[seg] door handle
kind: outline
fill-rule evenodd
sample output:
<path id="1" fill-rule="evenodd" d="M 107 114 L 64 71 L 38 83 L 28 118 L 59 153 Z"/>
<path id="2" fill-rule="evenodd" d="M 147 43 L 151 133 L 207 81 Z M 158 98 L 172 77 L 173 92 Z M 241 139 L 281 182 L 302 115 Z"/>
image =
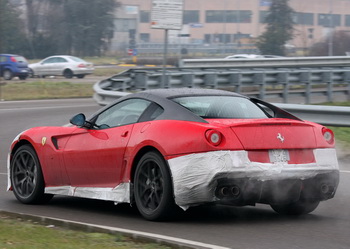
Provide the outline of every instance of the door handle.
<path id="1" fill-rule="evenodd" d="M 129 132 L 130 131 L 124 131 L 121 135 L 121 137 L 127 137 L 127 136 Z"/>

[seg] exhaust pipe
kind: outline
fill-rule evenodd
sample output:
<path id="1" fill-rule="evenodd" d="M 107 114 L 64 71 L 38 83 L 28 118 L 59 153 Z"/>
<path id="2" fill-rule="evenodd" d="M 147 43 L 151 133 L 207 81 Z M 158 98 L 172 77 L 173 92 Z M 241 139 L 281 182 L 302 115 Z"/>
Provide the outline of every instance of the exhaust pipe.
<path id="1" fill-rule="evenodd" d="M 322 184 L 321 187 L 321 193 L 324 194 L 328 194 L 330 191 L 330 186 L 326 184 Z"/>
<path id="2" fill-rule="evenodd" d="M 225 197 L 229 196 L 230 195 L 230 191 L 228 187 L 222 187 L 220 190 L 220 194 Z"/>
<path id="3" fill-rule="evenodd" d="M 238 186 L 235 186 L 231 187 L 231 193 L 233 197 L 238 197 L 240 194 L 240 188 Z"/>

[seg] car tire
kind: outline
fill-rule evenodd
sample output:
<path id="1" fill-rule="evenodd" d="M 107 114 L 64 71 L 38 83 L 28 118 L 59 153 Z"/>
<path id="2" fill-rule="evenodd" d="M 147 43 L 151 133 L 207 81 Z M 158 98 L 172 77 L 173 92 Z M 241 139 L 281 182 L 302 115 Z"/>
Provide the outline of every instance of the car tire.
<path id="1" fill-rule="evenodd" d="M 13 78 L 13 74 L 11 70 L 7 69 L 5 70 L 4 70 L 3 74 L 3 78 L 6 80 L 11 80 Z"/>
<path id="2" fill-rule="evenodd" d="M 272 209 L 278 213 L 284 215 L 302 215 L 310 213 L 316 209 L 319 204 L 319 201 L 312 201 L 300 200 L 294 203 L 282 205 L 271 205 Z"/>
<path id="3" fill-rule="evenodd" d="M 52 199 L 53 195 L 44 193 L 45 184 L 39 160 L 35 151 L 32 146 L 28 145 L 22 145 L 15 153 L 11 162 L 10 175 L 11 184 L 14 194 L 18 200 L 22 203 L 27 204 L 38 204 L 45 203 Z"/>
<path id="4" fill-rule="evenodd" d="M 85 77 L 85 74 L 80 74 L 75 76 L 78 78 L 81 79 Z"/>
<path id="5" fill-rule="evenodd" d="M 64 77 L 69 79 L 73 77 L 73 73 L 70 69 L 66 69 L 65 71 L 64 69 L 63 75 Z"/>
<path id="6" fill-rule="evenodd" d="M 26 80 L 27 76 L 19 76 L 19 79 L 22 80 Z"/>
<path id="7" fill-rule="evenodd" d="M 151 151 L 142 156 L 138 163 L 134 177 L 134 196 L 137 207 L 140 213 L 145 219 L 155 221 L 163 220 L 171 218 L 175 214 L 176 208 L 173 195 L 172 179 L 167 165 L 162 156 L 158 152 Z"/>

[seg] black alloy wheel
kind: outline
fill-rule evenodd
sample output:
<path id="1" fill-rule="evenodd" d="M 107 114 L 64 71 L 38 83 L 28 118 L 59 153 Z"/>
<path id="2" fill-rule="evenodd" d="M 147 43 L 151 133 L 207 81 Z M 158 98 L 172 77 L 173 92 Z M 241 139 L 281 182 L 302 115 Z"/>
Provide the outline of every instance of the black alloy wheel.
<path id="1" fill-rule="evenodd" d="M 167 219 L 172 217 L 176 208 L 173 196 L 172 180 L 166 163 L 160 154 L 152 151 L 145 154 L 138 163 L 135 174 L 134 181 L 134 194 L 136 205 L 139 211 L 144 218 L 154 221 Z"/>
<path id="2" fill-rule="evenodd" d="M 54 195 L 44 193 L 44 181 L 39 161 L 37 156 L 33 148 L 29 145 L 23 145 L 15 153 L 11 162 L 11 174 L 10 178 L 13 191 L 17 199 L 21 202 L 25 204 L 33 204 L 44 203 L 50 200 Z"/>

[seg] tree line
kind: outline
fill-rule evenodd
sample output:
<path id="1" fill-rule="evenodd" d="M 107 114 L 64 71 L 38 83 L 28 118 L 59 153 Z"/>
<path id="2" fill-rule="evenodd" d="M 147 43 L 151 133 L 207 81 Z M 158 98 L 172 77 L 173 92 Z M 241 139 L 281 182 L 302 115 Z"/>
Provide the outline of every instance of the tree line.
<path id="1" fill-rule="evenodd" d="M 115 10 L 120 4 L 114 0 L 26 0 L 22 1 L 6 0 L 0 0 L 0 53 L 11 53 L 20 54 L 30 58 L 42 58 L 54 54 L 72 54 L 83 57 L 88 56 L 99 56 L 106 51 L 113 36 Z"/>

